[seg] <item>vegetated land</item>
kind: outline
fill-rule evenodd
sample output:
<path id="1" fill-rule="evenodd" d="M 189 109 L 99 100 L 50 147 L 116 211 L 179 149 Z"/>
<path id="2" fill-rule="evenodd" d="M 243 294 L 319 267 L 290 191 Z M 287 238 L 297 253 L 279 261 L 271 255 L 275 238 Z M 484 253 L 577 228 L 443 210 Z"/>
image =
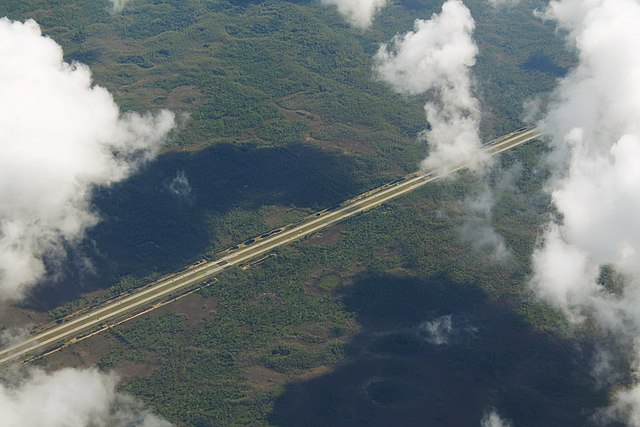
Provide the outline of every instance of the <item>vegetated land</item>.
<path id="1" fill-rule="evenodd" d="M 562 318 L 534 301 L 526 289 L 529 256 L 550 201 L 540 192 L 545 172 L 538 162 L 544 145 L 533 143 L 503 155 L 499 161 L 518 190 L 499 192 L 492 222 L 513 253 L 504 263 L 490 262 L 489 249 L 461 239 L 461 227 L 469 218 L 461 200 L 478 190 L 477 177 L 463 174 L 459 179 L 430 185 L 407 197 L 289 247 L 249 269 L 227 271 L 201 292 L 62 352 L 42 362 L 50 366 L 95 364 L 125 376 L 122 388 L 143 400 L 155 411 L 180 426 L 243 425 L 477 425 L 485 408 L 495 406 L 518 425 L 586 425 L 590 410 L 604 403 L 605 396 L 591 391 L 584 353 L 574 349 L 577 338 L 564 335 Z M 69 259 L 64 282 L 42 287 L 27 304 L 48 309 L 54 319 L 89 302 L 86 291 L 111 288 L 104 292 L 116 293 L 140 286 L 145 279 L 174 269 L 274 227 L 286 224 L 414 169 L 427 150 L 415 135 L 424 127 L 423 98 L 401 98 L 373 78 L 371 58 L 381 42 L 410 29 L 415 18 L 426 18 L 440 9 L 441 2 L 406 0 L 387 7 L 368 31 L 351 30 L 333 10 L 312 2 L 261 1 L 131 0 L 121 14 L 110 15 L 106 1 L 3 1 L 0 13 L 14 19 L 34 18 L 64 47 L 66 58 L 90 64 L 96 83 L 109 88 L 125 111 L 166 108 L 189 115 L 165 154 L 125 183 L 96 191 L 94 203 L 103 220 Z M 477 22 L 476 39 L 482 51 L 474 71 L 484 111 L 483 131 L 487 139 L 520 126 L 523 99 L 548 90 L 572 62 L 553 30 L 530 15 L 542 2 L 527 2 L 495 11 L 482 1 L 467 2 Z M 454 332 L 447 344 L 435 344 L 428 334 L 428 323 L 449 315 Z M 76 261 L 86 256 L 93 262 L 98 275 L 83 274 Z M 506 182 L 503 172 L 493 172 L 492 180 Z M 182 173 L 189 186 L 176 187 Z"/>

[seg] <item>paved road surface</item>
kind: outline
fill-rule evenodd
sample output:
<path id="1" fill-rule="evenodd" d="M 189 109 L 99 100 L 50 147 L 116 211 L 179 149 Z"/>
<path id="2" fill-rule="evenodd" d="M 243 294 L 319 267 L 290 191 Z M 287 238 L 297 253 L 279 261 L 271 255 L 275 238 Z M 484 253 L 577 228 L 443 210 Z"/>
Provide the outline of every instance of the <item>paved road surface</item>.
<path id="1" fill-rule="evenodd" d="M 131 294 L 107 302 L 101 306 L 56 325 L 52 325 L 28 337 L 22 342 L 0 350 L 0 364 L 11 362 L 24 362 L 78 340 L 95 334 L 151 310 L 165 302 L 174 300 L 223 270 L 249 261 L 278 247 L 302 238 L 324 228 L 362 212 L 380 205 L 442 177 L 433 172 L 416 172 L 310 216 L 297 225 L 276 229 L 224 251 L 218 259 L 198 264 L 180 272 L 165 277 Z M 511 148 L 525 143 L 540 136 L 535 128 L 524 128 L 501 137 L 486 145 L 485 149 L 493 156 Z M 449 173 L 466 168 L 467 164 L 461 164 L 452 168 Z"/>

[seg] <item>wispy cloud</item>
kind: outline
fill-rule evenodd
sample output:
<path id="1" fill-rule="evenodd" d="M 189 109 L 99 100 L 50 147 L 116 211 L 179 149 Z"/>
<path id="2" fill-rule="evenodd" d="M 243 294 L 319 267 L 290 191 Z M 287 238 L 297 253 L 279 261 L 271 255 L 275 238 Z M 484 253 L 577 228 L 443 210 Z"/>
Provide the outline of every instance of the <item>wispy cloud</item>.
<path id="1" fill-rule="evenodd" d="M 450 315 L 444 315 L 446 316 L 441 316 L 432 320 L 423 322 L 419 327 L 420 331 L 425 337 L 426 341 L 432 344 L 439 345 L 448 344 L 453 331 L 452 316 Z"/>
<path id="2" fill-rule="evenodd" d="M 191 196 L 192 188 L 186 175 L 184 171 L 180 169 L 176 174 L 166 186 L 167 190 L 172 194 L 178 197 L 183 198 L 188 198 Z"/>
<path id="3" fill-rule="evenodd" d="M 113 13 L 117 13 L 121 12 L 124 9 L 125 5 L 131 0 L 110 0 L 112 4 L 112 11 Z"/>
<path id="4" fill-rule="evenodd" d="M 387 5 L 388 0 L 321 0 L 321 4 L 328 6 L 335 6 L 340 14 L 354 27 L 362 29 L 368 28 L 372 23 L 376 13 Z"/>
<path id="5" fill-rule="evenodd" d="M 475 337 L 478 330 L 475 326 L 469 324 L 467 320 L 450 314 L 426 320 L 419 325 L 417 329 L 417 334 L 428 343 L 439 346 L 464 342 Z"/>
<path id="6" fill-rule="evenodd" d="M 8 346 L 22 342 L 30 333 L 34 325 L 32 324 L 26 324 L 19 327 L 4 328 L 0 333 L 0 346 Z"/>
<path id="7" fill-rule="evenodd" d="M 520 2 L 520 0 L 487 0 L 490 6 L 494 7 L 495 8 L 506 7 L 510 7 L 518 5 Z"/>
<path id="8" fill-rule="evenodd" d="M 482 418 L 480 423 L 481 427 L 510 427 L 513 425 L 509 421 L 502 418 L 495 409 L 491 409 L 486 411 Z"/>
<path id="9" fill-rule="evenodd" d="M 511 258 L 511 254 L 506 245 L 505 239 L 499 234 L 495 230 L 491 222 L 493 209 L 496 203 L 495 197 L 495 193 L 486 181 L 481 181 L 480 185 L 477 191 L 468 194 L 464 201 L 464 205 L 466 213 L 466 219 L 461 229 L 462 240 L 469 245 L 476 251 L 480 253 L 486 254 L 488 258 L 495 262 L 502 263 L 509 261 Z"/>

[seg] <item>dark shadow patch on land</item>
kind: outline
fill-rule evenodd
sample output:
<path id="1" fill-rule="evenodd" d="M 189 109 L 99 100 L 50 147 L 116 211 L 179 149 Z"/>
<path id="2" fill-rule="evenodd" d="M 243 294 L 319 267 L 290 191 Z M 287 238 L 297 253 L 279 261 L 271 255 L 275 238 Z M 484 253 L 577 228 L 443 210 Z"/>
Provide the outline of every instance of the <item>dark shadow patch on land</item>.
<path id="1" fill-rule="evenodd" d="M 434 10 L 439 7 L 439 4 L 431 0 L 401 0 L 398 4 L 404 7 L 408 10 L 413 12 L 418 11 L 429 11 Z"/>
<path id="2" fill-rule="evenodd" d="M 347 361 L 329 374 L 287 385 L 284 392 L 276 401 L 269 421 L 278 426 L 478 426 L 484 412 L 493 406 L 517 425 L 542 426 L 588 426 L 590 412 L 606 403 L 604 393 L 595 392 L 589 374 L 584 352 L 577 350 L 573 344 L 560 340 L 549 334 L 536 332 L 507 308 L 490 301 L 474 286 L 461 286 L 440 278 L 424 280 L 408 277 L 386 276 L 362 276 L 343 293 L 346 309 L 353 312 L 363 329 L 348 345 Z M 453 329 L 448 344 L 437 345 L 430 341 L 424 323 L 444 315 L 451 315 Z"/>
<path id="3" fill-rule="evenodd" d="M 556 77 L 563 77 L 567 74 L 568 70 L 556 64 L 553 59 L 546 55 L 542 53 L 535 53 L 528 58 L 521 66 L 523 69 L 528 70 L 544 72 Z"/>
<path id="4" fill-rule="evenodd" d="M 122 276 L 144 277 L 154 272 L 165 273 L 197 260 L 210 249 L 217 235 L 211 221 L 238 210 L 252 212 L 265 205 L 289 206 L 317 210 L 333 205 L 363 190 L 364 183 L 355 176 L 363 171 L 354 166 L 352 158 L 301 144 L 293 144 L 283 147 L 261 147 L 257 145 L 222 143 L 197 152 L 171 152 L 161 156 L 134 176 L 109 188 L 98 189 L 94 195 L 93 204 L 102 221 L 90 230 L 81 247 L 72 251 L 70 257 L 61 267 L 63 279 L 53 283 L 44 283 L 33 291 L 29 304 L 35 310 L 46 310 L 73 299 L 82 293 L 114 285 Z M 181 172 L 189 184 L 172 184 Z M 95 271 L 82 271 L 88 258 Z"/>

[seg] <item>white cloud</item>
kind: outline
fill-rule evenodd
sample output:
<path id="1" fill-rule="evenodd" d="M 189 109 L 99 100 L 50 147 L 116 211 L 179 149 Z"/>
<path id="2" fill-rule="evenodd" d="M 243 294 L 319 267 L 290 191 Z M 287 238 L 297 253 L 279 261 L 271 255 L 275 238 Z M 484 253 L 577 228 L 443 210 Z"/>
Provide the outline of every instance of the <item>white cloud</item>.
<path id="1" fill-rule="evenodd" d="M 544 245 L 534 251 L 533 260 L 536 277 L 532 284 L 540 297 L 562 309 L 574 320 L 581 320 L 582 305 L 587 304 L 591 295 L 597 295 L 599 291 L 596 281 L 598 274 L 598 267 L 591 262 L 587 253 L 580 248 L 567 243 L 562 237 L 560 227 L 555 224 L 550 224 L 544 236 Z"/>
<path id="2" fill-rule="evenodd" d="M 187 198 L 191 196 L 192 188 L 187 177 L 186 176 L 184 171 L 178 171 L 172 179 L 167 185 L 167 190 L 172 194 L 178 197 L 183 198 Z"/>
<path id="3" fill-rule="evenodd" d="M 511 427 L 512 424 L 507 420 L 503 419 L 494 408 L 489 411 L 485 412 L 481 420 L 481 427 Z"/>
<path id="4" fill-rule="evenodd" d="M 495 8 L 506 7 L 510 7 L 518 5 L 520 2 L 520 0 L 487 0 L 490 6 L 494 7 Z"/>
<path id="5" fill-rule="evenodd" d="M 545 113 L 544 108 L 544 101 L 542 96 L 539 95 L 523 100 L 523 109 L 522 120 L 524 123 L 531 124 L 539 122 L 543 117 Z"/>
<path id="6" fill-rule="evenodd" d="M 26 339 L 31 332 L 34 325 L 32 324 L 27 324 L 20 327 L 14 327 L 6 328 L 0 331 L 0 346 L 9 346 L 20 343 Z"/>
<path id="7" fill-rule="evenodd" d="M 92 190 L 97 186 L 108 185 L 128 177 L 141 164 L 153 157 L 167 134 L 174 127 L 174 115 L 162 110 L 158 115 L 130 113 L 122 114 L 107 90 L 92 83 L 90 69 L 85 65 L 64 63 L 62 48 L 51 39 L 43 36 L 37 23 L 31 20 L 22 23 L 0 18 L 0 298 L 18 298 L 47 273 L 44 258 L 51 261 L 65 256 L 64 246 L 82 238 L 86 229 L 96 224 L 99 219 L 90 204 Z"/>
<path id="8" fill-rule="evenodd" d="M 428 100 L 424 107 L 429 128 L 420 135 L 429 143 L 429 155 L 421 164 L 422 169 L 445 174 L 457 167 L 465 164 L 478 173 L 492 162 L 483 148 L 479 134 L 480 106 L 472 91 L 471 67 L 475 64 L 478 49 L 472 37 L 475 24 L 470 12 L 460 0 L 449 0 L 444 3 L 440 14 L 433 14 L 430 20 L 415 20 L 414 30 L 401 35 L 396 35 L 389 44 L 382 45 L 374 58 L 375 64 L 374 70 L 378 77 L 398 92 L 407 96 L 426 95 Z M 488 184 L 484 184 L 483 190 L 466 199 L 465 207 L 469 215 L 461 231 L 464 241 L 471 244 L 474 249 L 490 253 L 493 260 L 501 262 L 508 260 L 509 252 L 502 237 L 491 226 L 491 213 L 495 200 Z M 478 178 L 487 179 L 479 173 Z"/>
<path id="9" fill-rule="evenodd" d="M 467 341 L 474 338 L 478 332 L 478 328 L 468 323 L 467 319 L 456 317 L 450 314 L 441 316 L 422 322 L 417 329 L 417 335 L 428 343 L 439 346 L 459 343 Z"/>
<path id="10" fill-rule="evenodd" d="M 620 420 L 626 420 L 630 426 L 640 426 L 640 405 L 637 403 L 640 402 L 640 384 L 635 384 L 632 387 L 618 391 L 614 396 L 611 406 L 598 414 L 597 420 L 603 423 L 607 424 L 613 421 Z"/>
<path id="11" fill-rule="evenodd" d="M 112 4 L 112 11 L 113 13 L 117 13 L 121 12 L 124 9 L 125 5 L 131 0 L 110 0 Z"/>
<path id="12" fill-rule="evenodd" d="M 119 426 L 142 427 L 170 427 L 172 424 L 154 415 L 129 396 L 116 392 L 117 379 L 114 375 L 101 373 L 94 369 L 82 370 L 64 369 L 51 373 L 32 368 L 26 377 L 10 380 L 0 385 L 0 412 L 2 416 L 2 425 L 6 427 L 104 427 Z"/>
<path id="13" fill-rule="evenodd" d="M 640 3 L 635 0 L 562 0 L 551 2 L 543 16 L 557 22 L 567 33 L 568 42 L 577 48 L 579 63 L 573 71 L 561 80 L 552 97 L 548 111 L 540 126 L 551 138 L 553 150 L 549 160 L 555 172 L 548 187 L 561 218 L 549 225 L 533 258 L 535 276 L 532 283 L 539 295 L 563 310 L 576 322 L 588 317 L 597 325 L 632 346 L 640 339 L 640 246 L 640 101 Z M 613 405 L 609 413 L 629 425 L 640 426 L 640 387 L 636 384 L 627 389 L 619 389 L 613 396 Z M 605 265 L 612 266 L 623 278 L 618 289 L 612 290 L 598 282 L 599 271 Z M 636 351 L 634 363 L 638 366 L 640 352 Z"/>
<path id="14" fill-rule="evenodd" d="M 354 27 L 362 29 L 365 29 L 370 26 L 376 13 L 387 5 L 388 0 L 321 0 L 321 3 L 326 6 L 335 6 L 340 14 Z"/>
<path id="15" fill-rule="evenodd" d="M 460 0 L 448 0 L 443 4 L 441 13 L 433 15 L 430 20 L 415 20 L 414 30 L 402 35 L 396 35 L 389 44 L 382 45 L 375 57 L 375 73 L 400 93 L 408 95 L 428 94 L 429 100 L 425 106 L 426 117 L 431 129 L 424 132 L 423 136 L 430 143 L 429 157 L 421 164 L 424 169 L 437 169 L 446 171 L 453 166 L 468 162 L 473 169 L 479 169 L 489 158 L 481 149 L 481 141 L 478 133 L 480 116 L 479 101 L 472 95 L 470 69 L 474 65 L 478 49 L 472 37 L 475 23 L 467 7 Z"/>
<path id="16" fill-rule="evenodd" d="M 489 259 L 495 262 L 502 263 L 508 262 L 511 258 L 511 254 L 506 245 L 505 239 L 501 235 L 496 232 L 491 223 L 492 212 L 496 202 L 494 192 L 486 181 L 481 181 L 480 186 L 478 190 L 469 194 L 465 199 L 464 204 L 467 215 L 465 222 L 461 229 L 462 240 L 470 245 L 476 251 L 487 255 Z M 503 175 L 503 180 L 509 180 L 508 176 L 513 171 L 506 171 Z"/>
<path id="17" fill-rule="evenodd" d="M 640 39 L 640 4 L 633 0 L 583 2 L 574 0 L 551 3 L 545 15 L 569 31 L 569 39 L 578 47 L 580 63 L 568 76 L 560 81 L 549 112 L 540 126 L 551 136 L 554 150 L 551 161 L 558 171 L 548 187 L 563 220 L 548 228 L 544 238 L 544 244 L 534 255 L 538 289 L 557 305 L 564 308 L 573 304 L 590 309 L 612 307 L 613 296 L 596 283 L 599 266 L 611 264 L 628 278 L 625 289 L 627 298 L 636 295 L 640 277 L 640 229 L 637 220 L 640 214 L 640 134 L 640 55 L 636 47 Z"/>
<path id="18" fill-rule="evenodd" d="M 432 344 L 439 345 L 448 344 L 453 331 L 452 319 L 452 315 L 444 315 L 430 321 L 426 321 L 421 324 L 419 328 L 421 333 L 424 334 L 426 341 Z"/>

